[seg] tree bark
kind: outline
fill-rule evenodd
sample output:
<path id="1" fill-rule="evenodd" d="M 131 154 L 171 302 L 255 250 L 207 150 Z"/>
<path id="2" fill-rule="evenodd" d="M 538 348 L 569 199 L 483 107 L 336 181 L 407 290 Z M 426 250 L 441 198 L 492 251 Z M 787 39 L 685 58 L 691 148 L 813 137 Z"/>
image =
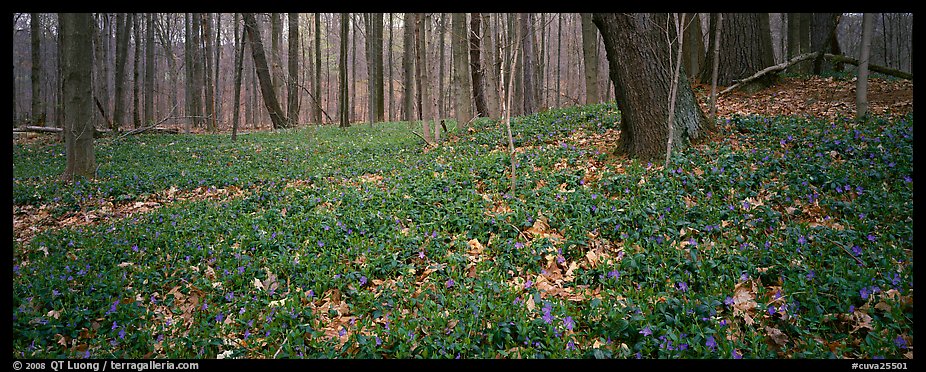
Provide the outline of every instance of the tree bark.
<path id="1" fill-rule="evenodd" d="M 270 58 L 271 68 L 270 75 L 273 89 L 277 96 L 283 98 L 283 93 L 282 88 L 283 74 L 280 47 L 282 36 L 282 24 L 281 13 L 270 13 L 270 17 L 271 31 L 270 30 L 271 44 Z"/>
<path id="2" fill-rule="evenodd" d="M 705 57 L 705 53 L 701 25 L 700 18 L 698 13 L 686 13 L 685 17 L 686 21 L 684 27 L 684 33 L 683 54 L 685 55 L 684 62 L 684 66 L 687 76 L 693 78 L 697 76 L 701 68 L 701 63 Z"/>
<path id="3" fill-rule="evenodd" d="M 242 34 L 244 31 L 243 26 L 239 32 L 239 14 L 235 13 L 233 25 L 235 48 L 235 65 L 234 94 L 232 133 L 232 141 L 236 141 L 238 128 L 240 119 L 240 102 L 242 74 L 243 57 L 245 45 L 245 41 Z"/>
<path id="4" fill-rule="evenodd" d="M 315 71 L 316 75 L 315 80 L 315 97 L 316 97 L 313 114 L 315 122 L 321 124 L 322 122 L 322 109 L 321 74 L 322 67 L 321 60 L 321 18 L 320 13 L 315 13 L 315 57 L 316 67 Z"/>
<path id="5" fill-rule="evenodd" d="M 287 90 L 287 114 L 290 121 L 288 126 L 294 126 L 298 120 L 299 106 L 299 95 L 297 90 L 299 71 L 299 23 L 298 13 L 288 13 L 289 32 L 288 41 L 289 52 L 288 61 L 289 78 Z"/>
<path id="6" fill-rule="evenodd" d="M 596 13 L 592 18 L 603 38 L 618 107 L 622 114 L 620 148 L 629 155 L 636 158 L 657 159 L 665 154 L 668 132 L 665 119 L 668 115 L 668 104 L 672 77 L 668 64 L 670 52 L 664 32 L 658 25 L 666 25 L 666 14 L 630 14 Z M 673 141 L 680 147 L 687 141 L 700 138 L 707 121 L 695 98 L 685 74 L 680 73 L 677 89 Z"/>
<path id="7" fill-rule="evenodd" d="M 117 13 L 116 18 L 116 48 L 115 52 L 116 56 L 114 78 L 114 97 L 113 126 L 110 130 L 118 131 L 124 120 L 125 104 L 125 67 L 127 60 L 128 38 L 128 29 L 131 25 L 130 17 L 127 17 L 125 13 Z"/>
<path id="8" fill-rule="evenodd" d="M 858 70 L 856 93 L 857 118 L 865 118 L 868 114 L 868 100 L 867 96 L 868 86 L 868 71 L 871 39 L 872 27 L 872 13 L 863 13 L 862 32 L 862 41 L 860 57 L 860 62 Z"/>
<path id="9" fill-rule="evenodd" d="M 215 107 L 215 83 L 213 80 L 213 49 L 211 33 L 211 17 L 210 13 L 202 13 L 201 30 L 201 36 L 204 65 L 204 109 L 206 117 L 205 119 L 207 128 L 210 133 L 215 132 L 216 128 Z"/>
<path id="10" fill-rule="evenodd" d="M 451 26 L 452 57 L 454 63 L 453 70 L 454 90 L 456 98 L 455 117 L 458 127 L 464 126 L 471 121 L 474 115 L 473 111 L 472 88 L 471 74 L 469 67 L 470 64 L 468 51 L 469 47 L 466 17 L 466 13 L 451 13 Z"/>
<path id="11" fill-rule="evenodd" d="M 810 32 L 810 51 L 822 53 L 819 57 L 813 61 L 813 74 L 818 75 L 824 72 L 833 70 L 833 65 L 824 63 L 823 53 L 827 53 L 836 44 L 838 49 L 838 41 L 835 37 L 836 28 L 838 25 L 839 13 L 813 13 L 811 17 Z"/>
<path id="12" fill-rule="evenodd" d="M 384 29 L 383 18 L 383 13 L 372 13 L 372 51 L 373 55 L 372 59 L 374 63 L 373 94 L 376 110 L 375 115 L 375 119 L 378 123 L 385 121 L 384 73 L 383 52 L 383 33 Z"/>
<path id="13" fill-rule="evenodd" d="M 429 122 L 432 116 L 432 110 L 430 90 L 427 55 L 426 24 L 427 20 L 424 13 L 417 13 L 415 18 L 415 38 L 417 43 L 416 56 L 416 66 L 419 95 L 421 98 L 421 115 L 423 135 L 425 141 L 429 144 L 437 140 L 437 135 L 432 136 L 431 127 Z M 437 132 L 437 128 L 435 128 L 434 132 Z"/>
<path id="14" fill-rule="evenodd" d="M 720 46 L 718 78 L 718 84 L 722 86 L 728 86 L 754 72 L 774 64 L 773 53 L 770 34 L 766 32 L 768 27 L 762 27 L 762 18 L 759 13 L 725 13 L 719 42 Z M 701 67 L 700 80 L 704 81 L 711 80 L 713 57 L 709 56 L 707 62 Z M 761 81 L 756 83 L 756 89 L 773 83 L 773 81 Z"/>
<path id="15" fill-rule="evenodd" d="M 470 20 L 470 33 L 469 42 L 470 64 L 470 70 L 472 74 L 472 94 L 474 98 L 477 115 L 481 117 L 488 117 L 489 113 L 486 101 L 485 88 L 485 72 L 481 64 L 481 55 L 480 57 L 482 35 L 480 33 L 482 29 L 480 13 L 471 13 Z M 468 127 L 468 122 L 464 127 Z"/>
<path id="16" fill-rule="evenodd" d="M 586 97 L 585 104 L 593 104 L 599 102 L 598 67 L 597 43 L 595 26 L 592 21 L 592 13 L 581 13 L 582 43 L 584 71 L 585 75 Z"/>
<path id="17" fill-rule="evenodd" d="M 38 13 L 30 13 L 30 22 L 31 60 L 31 88 L 32 92 L 31 103 L 31 122 L 35 125 L 43 126 L 45 122 L 45 110 L 41 94 L 41 68 L 42 64 L 40 35 L 41 31 L 41 22 Z"/>
<path id="18" fill-rule="evenodd" d="M 66 165 L 63 178 L 69 180 L 79 177 L 94 178 L 96 169 L 94 146 L 94 132 L 91 76 L 92 72 L 93 18 L 90 13 L 58 13 L 58 24 L 62 42 L 61 49 L 64 68 L 63 84 L 64 88 L 65 112 L 64 130 Z"/>
<path id="19" fill-rule="evenodd" d="M 497 40 L 492 29 L 490 13 L 482 13 L 483 23 L 483 46 L 486 51 L 484 64 L 486 81 L 485 96 L 488 110 L 487 117 L 498 118 L 500 114 L 499 91 L 499 71 L 497 63 Z"/>
<path id="20" fill-rule="evenodd" d="M 339 98 L 338 102 L 340 123 L 340 127 L 350 127 L 348 92 L 347 69 L 349 26 L 349 17 L 348 13 L 340 13 L 340 45 L 339 68 Z"/>
<path id="21" fill-rule="evenodd" d="M 203 92 L 202 79 L 203 74 L 201 44 L 200 35 L 201 31 L 201 20 L 200 13 L 193 13 L 191 16 L 191 28 L 190 32 L 191 38 L 191 42 L 189 51 L 191 55 L 190 65 L 187 65 L 191 72 L 189 84 L 189 88 L 191 93 L 191 101 L 190 105 L 191 111 L 186 115 L 191 116 L 193 123 L 196 127 L 201 127 L 203 123 L 203 107 L 202 96 Z"/>
<path id="22" fill-rule="evenodd" d="M 404 30 L 403 41 L 404 50 L 403 55 L 403 71 L 404 75 L 403 104 L 402 120 L 410 122 L 415 120 L 414 109 L 414 93 L 416 90 L 414 84 L 415 65 L 414 61 L 415 55 L 415 36 L 416 26 L 412 26 L 416 23 L 416 15 L 413 13 L 405 13 L 403 17 L 403 26 Z"/>
<path id="23" fill-rule="evenodd" d="M 154 31 L 153 20 L 153 13 L 146 13 L 146 20 L 145 69 L 145 87 L 144 110 L 144 123 L 149 126 L 154 120 L 154 95 L 155 89 L 154 85 L 155 65 Z"/>
<path id="24" fill-rule="evenodd" d="M 712 81 L 711 88 L 709 127 L 714 125 L 716 118 L 716 111 L 717 85 L 719 65 L 719 43 L 714 43 L 712 50 L 713 50 L 712 76 L 711 81 Z M 721 13 L 717 13 L 715 18 L 716 26 L 713 31 L 713 40 L 719 40 L 723 18 Z"/>
<path id="25" fill-rule="evenodd" d="M 269 113 L 274 129 L 286 128 L 288 125 L 288 121 L 281 109 L 271 83 L 269 70 L 256 20 L 253 13 L 242 13 L 245 24 L 245 26 L 252 52 L 252 56 L 255 66 L 255 70 L 260 84 L 260 88 L 264 103 Z"/>
<path id="26" fill-rule="evenodd" d="M 388 58 L 387 56 L 388 64 L 388 105 L 387 120 L 391 121 L 395 120 L 394 111 L 394 89 L 393 66 L 393 57 L 394 39 L 393 35 L 394 31 L 393 13 L 389 13 L 389 25 Z"/>
<path id="27" fill-rule="evenodd" d="M 530 114 L 537 111 L 537 107 L 536 90 L 534 77 L 535 59 L 533 38 L 530 36 L 533 34 L 532 23 L 532 13 L 520 13 L 521 38 L 523 71 L 524 103 L 524 114 Z"/>

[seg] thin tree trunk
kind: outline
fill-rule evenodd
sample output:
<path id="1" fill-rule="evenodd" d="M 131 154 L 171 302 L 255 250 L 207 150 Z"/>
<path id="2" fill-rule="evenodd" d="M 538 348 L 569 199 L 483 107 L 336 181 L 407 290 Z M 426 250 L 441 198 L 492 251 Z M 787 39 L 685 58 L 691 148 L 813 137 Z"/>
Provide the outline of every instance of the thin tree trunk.
<path id="1" fill-rule="evenodd" d="M 698 13 L 688 13 L 685 17 L 687 20 L 684 25 L 684 47 L 685 63 L 684 65 L 687 76 L 693 77 L 697 75 L 701 67 L 701 62 L 704 58 L 704 49 L 701 25 Z"/>
<path id="2" fill-rule="evenodd" d="M 581 13 L 582 38 L 584 62 L 586 97 L 585 103 L 588 104 L 599 103 L 598 71 L 598 64 L 596 32 L 594 24 L 592 22 L 592 17 L 591 13 Z"/>
<path id="3" fill-rule="evenodd" d="M 287 90 L 287 114 L 290 121 L 289 126 L 294 126 L 298 120 L 299 106 L 299 97 L 297 89 L 299 72 L 299 31 L 299 23 L 298 13 L 288 13 L 289 30 L 288 41 L 289 51 L 288 62 L 289 78 L 289 82 Z"/>
<path id="4" fill-rule="evenodd" d="M 155 87 L 154 86 L 155 64 L 154 34 L 153 19 L 153 12 L 146 14 L 146 39 L 145 62 L 145 88 L 144 111 L 144 121 L 146 125 L 151 125 L 154 121 L 154 111 L 153 113 Z"/>
<path id="5" fill-rule="evenodd" d="M 719 64 L 719 43 L 714 43 L 713 48 L 713 57 L 711 94 L 710 111 L 710 115 L 709 126 L 716 122 L 716 109 L 717 87 Z M 722 14 L 718 13 L 716 16 L 716 24 L 714 28 L 714 40 L 720 40 L 721 27 L 723 18 Z"/>
<path id="6" fill-rule="evenodd" d="M 242 13 L 252 52 L 253 61 L 255 62 L 255 68 L 260 84 L 261 93 L 266 107 L 269 113 L 274 129 L 286 128 L 288 125 L 288 121 L 279 105 L 275 92 L 272 87 L 270 79 L 270 75 L 259 31 L 253 13 Z"/>
<path id="7" fill-rule="evenodd" d="M 352 26 L 350 32 L 351 37 L 350 38 L 351 42 L 349 54 L 351 58 L 350 65 L 351 70 L 349 80 L 350 84 L 349 93 L 350 91 L 349 106 L 349 121 L 352 122 L 356 119 L 355 110 L 357 92 L 356 85 L 357 77 L 356 73 L 357 63 L 357 53 L 356 49 L 357 43 L 357 23 L 354 19 L 355 15 L 351 14 L 349 22 Z"/>
<path id="8" fill-rule="evenodd" d="M 389 13 L 389 37 L 388 46 L 389 44 L 388 53 L 388 107 L 388 121 L 392 121 L 395 120 L 394 111 L 393 112 L 394 107 L 393 64 L 393 49 L 394 43 L 393 32 L 394 30 L 393 13 Z"/>
<path id="9" fill-rule="evenodd" d="M 414 78 L 415 72 L 415 39 L 417 26 L 411 26 L 416 23 L 416 15 L 413 13 L 405 13 L 403 17 L 403 26 L 404 30 L 403 41 L 404 50 L 403 55 L 403 64 L 404 80 L 402 120 L 409 122 L 414 121 L 416 117 L 414 114 L 414 102 L 415 82 Z"/>
<path id="10" fill-rule="evenodd" d="M 127 58 L 128 38 L 128 29 L 131 25 L 130 17 L 127 17 L 125 13 L 117 13 L 116 18 L 116 56 L 114 78 L 114 97 L 113 126 L 110 130 L 118 131 L 124 120 L 125 104 L 125 95 L 124 91 L 125 79 L 125 66 Z"/>
<path id="11" fill-rule="evenodd" d="M 669 97 L 667 126 L 668 134 L 666 154 L 664 168 L 668 168 L 673 146 L 674 130 L 674 123 L 675 107 L 679 75 L 683 61 L 684 41 L 685 13 L 681 13 L 681 19 L 679 19 L 679 13 L 673 13 L 674 17 L 676 33 L 676 39 L 679 44 L 675 47 L 677 51 L 677 57 L 674 63 L 674 72 Z M 673 50 L 669 41 L 669 51 Z M 667 38 L 671 37 L 670 36 L 667 29 Z M 669 65 L 673 66 L 671 59 Z"/>
<path id="12" fill-rule="evenodd" d="M 458 127 L 466 126 L 473 117 L 472 85 L 471 74 L 469 70 L 468 35 L 465 13 L 451 13 L 451 29 L 452 55 L 454 63 L 454 89 L 456 97 L 455 117 L 457 122 Z"/>
<path id="13" fill-rule="evenodd" d="M 340 45 L 339 68 L 339 99 L 338 101 L 339 107 L 340 127 L 349 127 L 350 125 L 348 102 L 349 94 L 348 96 L 347 68 L 349 28 L 349 17 L 348 13 L 340 13 Z"/>
<path id="14" fill-rule="evenodd" d="M 138 14 L 133 14 L 133 22 L 135 27 L 134 32 L 135 45 L 134 56 L 133 81 L 133 110 L 132 108 L 133 125 L 134 129 L 139 129 L 141 121 L 140 116 L 140 78 L 139 74 L 140 70 L 141 48 L 142 44 L 140 36 L 141 22 Z"/>
<path id="15" fill-rule="evenodd" d="M 202 13 L 202 18 L 201 39 L 203 43 L 204 75 L 204 110 L 207 117 L 206 122 L 209 132 L 215 132 L 216 128 L 215 107 L 215 102 L 214 97 L 215 87 L 213 79 L 213 49 L 211 33 L 211 13 Z"/>
<path id="16" fill-rule="evenodd" d="M 240 117 L 240 103 L 243 57 L 246 40 L 241 36 L 244 31 L 243 26 L 239 32 L 239 14 L 235 12 L 233 26 L 234 27 L 235 59 L 234 97 L 232 129 L 232 141 L 236 141 L 237 137 L 237 133 Z"/>
<path id="17" fill-rule="evenodd" d="M 315 13 L 315 59 L 316 65 L 315 76 L 315 95 L 316 99 L 313 113 L 315 122 L 321 124 L 322 122 L 322 103 L 323 101 L 321 95 L 321 72 L 322 68 L 321 59 L 321 17 L 320 13 Z M 327 64 L 325 67 L 327 72 Z"/>
<path id="18" fill-rule="evenodd" d="M 270 75 L 274 92 L 276 93 L 278 97 L 282 98 L 283 94 L 282 87 L 283 83 L 283 73 L 280 49 L 280 47 L 282 36 L 282 24 L 281 13 L 270 13 L 270 17 L 271 29 L 270 33 L 271 39 L 271 47 L 270 58 L 271 68 Z"/>
<path id="19" fill-rule="evenodd" d="M 66 161 L 66 167 L 62 177 L 67 180 L 72 180 L 78 177 L 94 178 L 96 170 L 94 147 L 94 135 L 92 93 L 92 67 L 93 19 L 91 13 L 58 13 L 58 25 L 62 43 L 61 48 L 64 70 L 63 83 L 65 98 L 64 133 Z"/>
<path id="20" fill-rule="evenodd" d="M 524 114 L 530 114 L 537 111 L 534 81 L 534 67 L 535 69 L 533 37 L 532 39 L 531 13 L 520 13 L 521 40 L 521 45 L 523 50 L 522 63 L 524 95 Z"/>
<path id="21" fill-rule="evenodd" d="M 436 98 L 438 103 L 437 117 L 444 118 L 447 116 L 446 111 L 447 104 L 445 104 L 444 93 L 446 90 L 444 86 L 445 78 L 445 38 L 447 18 L 447 13 L 440 13 L 440 17 L 437 35 L 439 55 L 437 60 L 438 64 L 438 76 L 437 80 L 438 84 L 438 93 Z M 454 46 L 452 38 L 451 47 L 452 60 L 455 61 L 456 57 L 453 51 Z M 453 110 L 456 112 L 460 110 Z"/>
<path id="22" fill-rule="evenodd" d="M 865 118 L 868 114 L 868 100 L 867 96 L 868 88 L 868 71 L 871 39 L 872 27 L 872 14 L 867 12 L 863 14 L 862 31 L 862 41 L 860 57 L 860 62 L 858 70 L 856 93 L 857 118 Z"/>
<path id="23" fill-rule="evenodd" d="M 191 104 L 192 112 L 187 115 L 192 116 L 193 122 L 196 127 L 202 127 L 203 121 L 203 106 L 202 97 L 203 93 L 202 78 L 203 74 L 201 44 L 200 36 L 201 32 L 201 18 L 200 13 L 193 13 L 191 16 L 191 43 L 190 47 L 191 59 L 191 64 L 187 67 L 191 69 L 191 79 L 189 83 L 191 92 Z"/>
<path id="24" fill-rule="evenodd" d="M 494 36 L 490 13 L 481 13 L 483 28 L 483 39 L 486 42 L 482 44 L 486 51 L 484 65 L 486 81 L 485 96 L 488 106 L 487 117 L 498 118 L 500 114 L 499 95 L 499 70 L 496 64 L 497 58 L 497 40 Z"/>
<path id="25" fill-rule="evenodd" d="M 41 24 L 38 13 L 30 13 L 30 30 L 31 52 L 32 61 L 31 62 L 31 117 L 33 125 L 44 126 L 45 122 L 45 110 L 41 95 L 41 65 L 42 65 L 40 48 L 41 44 L 40 40 Z"/>
<path id="26" fill-rule="evenodd" d="M 417 72 L 419 84 L 417 86 L 421 100 L 421 119 L 422 123 L 423 137 L 428 144 L 436 140 L 436 136 L 432 136 L 430 125 L 429 121 L 431 117 L 431 105 L 427 104 L 430 100 L 429 84 L 427 58 L 427 50 L 426 29 L 425 24 L 427 21 L 424 13 L 417 13 L 415 18 L 415 38 L 417 43 L 416 56 L 417 60 L 415 66 Z"/>
<path id="27" fill-rule="evenodd" d="M 562 94 L 561 87 L 561 71 L 562 67 L 561 60 L 562 52 L 561 54 L 562 38 L 562 25 L 563 15 L 558 13 L 557 49 L 557 56 L 556 79 L 556 107 L 561 107 L 560 98 Z"/>
<path id="28" fill-rule="evenodd" d="M 374 65 L 373 94 L 376 109 L 375 116 L 376 121 L 381 122 L 385 122 L 384 75 L 383 50 L 383 13 L 372 13 L 372 49 Z"/>
<path id="29" fill-rule="evenodd" d="M 516 189 L 516 167 L 515 148 L 513 142 L 513 137 L 511 127 L 511 109 L 513 90 L 512 84 L 514 80 L 509 76 L 507 89 L 505 91 L 505 102 L 503 106 L 509 150 L 510 170 L 510 177 L 511 181 L 509 187 L 509 195 L 514 196 Z M 513 55 L 510 60 L 509 67 L 509 75 L 513 77 L 514 73 L 515 64 L 519 50 L 518 48 L 513 48 Z M 519 32 L 516 30 L 515 35 L 512 39 L 516 41 L 520 38 Z M 505 70 L 503 66 L 500 71 L 503 82 Z"/>
<path id="30" fill-rule="evenodd" d="M 485 72 L 481 64 L 481 55 L 480 57 L 482 35 L 480 33 L 482 29 L 481 20 L 482 17 L 480 13 L 471 13 L 470 20 L 469 50 L 470 56 L 470 69 L 472 76 L 472 93 L 475 103 L 477 115 L 481 117 L 488 117 L 489 115 L 485 93 Z M 468 127 L 468 122 L 462 127 L 464 128 Z"/>

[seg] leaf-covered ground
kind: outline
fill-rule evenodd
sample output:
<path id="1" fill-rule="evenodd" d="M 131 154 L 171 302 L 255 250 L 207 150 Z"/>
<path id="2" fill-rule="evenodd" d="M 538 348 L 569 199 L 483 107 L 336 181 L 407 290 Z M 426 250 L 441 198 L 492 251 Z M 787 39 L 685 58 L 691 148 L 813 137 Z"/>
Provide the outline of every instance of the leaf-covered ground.
<path id="1" fill-rule="evenodd" d="M 712 140 L 676 152 L 668 169 L 612 154 L 619 113 L 609 104 L 550 111 L 513 120 L 518 175 L 516 192 L 509 194 L 508 157 L 501 125 L 480 120 L 472 132 L 424 152 L 405 123 L 248 134 L 232 144 L 225 135 L 140 136 L 98 141 L 99 179 L 69 186 L 56 180 L 65 163 L 60 143 L 14 146 L 13 356 L 85 358 L 415 358 L 841 358 L 913 358 L 913 114 L 858 122 L 844 118 L 734 116 L 722 122 Z"/>

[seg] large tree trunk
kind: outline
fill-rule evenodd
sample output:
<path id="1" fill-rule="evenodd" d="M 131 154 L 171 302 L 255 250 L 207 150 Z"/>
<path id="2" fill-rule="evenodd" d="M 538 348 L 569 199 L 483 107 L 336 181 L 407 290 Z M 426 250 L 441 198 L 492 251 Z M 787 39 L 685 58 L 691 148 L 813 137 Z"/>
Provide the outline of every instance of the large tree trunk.
<path id="1" fill-rule="evenodd" d="M 349 17 L 348 13 L 340 13 L 340 36 L 339 75 L 339 98 L 338 102 L 340 123 L 340 127 L 350 127 L 348 94 L 347 67 L 348 49 Z"/>
<path id="2" fill-rule="evenodd" d="M 58 13 L 58 24 L 62 42 L 61 46 L 64 68 L 63 82 L 65 99 L 64 132 L 66 159 L 66 168 L 62 178 L 70 180 L 78 176 L 92 179 L 95 175 L 96 167 L 94 148 L 94 134 L 92 92 L 91 78 L 92 74 L 93 16 L 89 13 Z"/>
<path id="3" fill-rule="evenodd" d="M 531 23 L 532 19 L 531 13 L 521 13 L 520 17 L 521 39 L 523 71 L 523 102 L 524 114 L 530 114 L 537 111 L 537 106 L 536 91 L 534 77 L 535 60 L 534 59 L 534 44 L 532 36 L 533 30 Z M 594 63 L 597 64 L 597 58 Z"/>
<path id="4" fill-rule="evenodd" d="M 282 24 L 281 13 L 270 13 L 271 33 L 270 31 L 271 41 L 271 47 L 270 58 L 271 68 L 270 75 L 273 89 L 278 97 L 282 97 L 283 93 L 281 88 L 283 79 L 283 72 L 280 49 L 281 48 L 282 30 Z"/>
<path id="5" fill-rule="evenodd" d="M 404 79 L 402 120 L 410 122 L 415 120 L 414 109 L 414 96 L 415 88 L 414 83 L 415 65 L 414 61 L 415 57 L 415 33 L 416 27 L 414 26 L 416 17 L 414 13 L 405 13 L 403 17 L 403 26 L 404 30 L 403 41 L 403 67 Z"/>
<path id="6" fill-rule="evenodd" d="M 289 78 L 287 90 L 287 114 L 290 121 L 290 126 L 294 126 L 298 120 L 299 106 L 298 82 L 299 70 L 299 34 L 298 13 L 288 13 L 289 32 L 288 47 L 289 47 L 288 66 Z"/>
<path id="7" fill-rule="evenodd" d="M 437 60 L 438 68 L 437 82 L 438 86 L 438 94 L 436 95 L 437 105 L 437 117 L 444 118 L 447 116 L 446 109 L 449 105 L 444 103 L 446 95 L 449 100 L 449 94 L 445 94 L 444 81 L 445 83 L 445 45 L 447 25 L 447 13 L 440 13 L 440 17 L 438 22 L 437 39 L 437 50 L 439 51 Z M 456 90 L 455 80 L 451 76 L 451 89 Z M 455 45 L 452 38 L 451 43 L 451 54 L 454 54 Z M 455 63 L 456 57 L 452 57 L 450 67 L 452 69 Z M 457 112 L 460 110 L 453 110 Z"/>
<path id="8" fill-rule="evenodd" d="M 669 68 L 670 50 L 664 30 L 658 25 L 665 25 L 667 16 L 663 14 L 596 13 L 592 18 L 603 38 L 608 59 L 611 78 L 614 84 L 616 101 L 622 115 L 620 148 L 629 155 L 636 158 L 655 159 L 664 156 L 669 133 L 666 123 L 672 74 Z M 686 76 L 683 72 L 679 77 L 674 118 L 673 143 L 680 148 L 689 140 L 698 139 L 702 134 L 702 130 L 707 124 L 707 120 L 697 103 Z"/>
<path id="9" fill-rule="evenodd" d="M 321 85 L 321 72 L 322 68 L 321 59 L 321 18 L 320 13 L 315 13 L 315 59 L 316 65 L 315 74 L 316 72 L 315 81 L 315 102 L 313 114 L 314 120 L 317 123 L 322 123 L 322 108 Z"/>
<path id="10" fill-rule="evenodd" d="M 686 13 L 685 17 L 686 21 L 684 27 L 684 39 L 683 46 L 684 66 L 687 76 L 694 78 L 699 73 L 701 66 L 701 62 L 704 60 L 705 54 L 701 24 L 699 13 Z"/>
<path id="11" fill-rule="evenodd" d="M 722 31 L 720 35 L 720 46 L 718 80 L 718 85 L 727 86 L 758 71 L 774 64 L 774 59 L 771 38 L 767 27 L 762 27 L 763 17 L 758 13 L 723 13 Z M 712 75 L 713 55 L 708 55 L 707 62 L 701 67 L 699 80 L 704 81 L 710 80 Z M 772 83 L 772 80 L 757 82 L 756 88 Z"/>
<path id="12" fill-rule="evenodd" d="M 454 111 L 458 128 L 467 125 L 473 117 L 472 85 L 471 76 L 469 68 L 468 37 L 467 26 L 465 13 L 451 13 L 451 34 L 453 66 L 454 88 L 457 103 Z"/>
<path id="13" fill-rule="evenodd" d="M 585 103 L 588 104 L 598 103 L 600 98 L 598 82 L 598 63 L 596 31 L 595 26 L 592 21 L 592 13 L 581 13 L 582 45 L 585 77 L 586 95 Z"/>
<path id="14" fill-rule="evenodd" d="M 832 63 L 825 62 L 822 54 L 830 52 L 835 49 L 838 50 L 838 40 L 835 36 L 840 17 L 840 13 L 813 13 L 811 17 L 810 32 L 810 51 L 821 53 L 821 56 L 813 61 L 813 73 L 817 75 L 827 71 L 832 71 L 834 67 Z M 832 53 L 836 55 L 841 53 Z"/>
<path id="15" fill-rule="evenodd" d="M 252 52 L 252 56 L 255 66 L 256 73 L 260 84 L 260 88 L 263 100 L 271 118 L 274 129 L 286 128 L 288 125 L 288 121 L 281 109 L 270 81 L 270 74 L 259 30 L 257 28 L 257 23 L 253 13 L 242 13 Z"/>
<path id="16" fill-rule="evenodd" d="M 787 55 L 786 60 L 788 60 L 803 53 L 801 49 L 800 36 L 800 13 L 787 13 Z"/>
<path id="17" fill-rule="evenodd" d="M 40 39 L 41 25 L 38 13 L 30 13 L 30 32 L 32 65 L 31 68 L 31 89 L 32 93 L 31 102 L 31 116 L 33 125 L 43 126 L 45 121 L 45 111 L 41 96 L 41 69 L 42 63 L 40 50 L 41 44 Z"/>
<path id="18" fill-rule="evenodd" d="M 222 24 L 221 26 L 222 13 L 215 13 L 215 26 L 214 55 L 214 67 L 212 72 L 214 76 L 213 80 L 214 84 L 214 108 L 213 121 L 217 124 L 221 122 L 222 105 L 224 105 L 222 97 L 222 81 L 225 80 L 225 75 L 220 76 L 219 71 L 221 66 L 220 61 L 222 46 L 221 42 Z"/>
<path id="19" fill-rule="evenodd" d="M 481 64 L 481 55 L 480 57 L 482 35 L 479 34 L 482 30 L 481 19 L 481 13 L 471 13 L 470 20 L 469 52 L 470 56 L 470 69 L 472 76 L 472 93 L 475 103 L 477 115 L 481 117 L 488 117 L 489 113 L 486 101 L 485 88 L 485 72 Z M 464 128 L 469 125 L 465 123 Z"/>

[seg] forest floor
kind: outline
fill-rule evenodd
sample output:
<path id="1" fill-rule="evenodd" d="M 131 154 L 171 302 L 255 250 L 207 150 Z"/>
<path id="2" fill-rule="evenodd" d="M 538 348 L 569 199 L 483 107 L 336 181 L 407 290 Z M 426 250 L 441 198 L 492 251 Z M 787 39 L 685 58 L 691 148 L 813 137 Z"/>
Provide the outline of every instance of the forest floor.
<path id="1" fill-rule="evenodd" d="M 913 358 L 912 147 L 912 82 L 872 80 L 872 120 L 854 122 L 854 83 L 843 78 L 793 79 L 751 95 L 734 93 L 719 100 L 720 115 L 728 118 L 711 141 L 677 151 L 669 168 L 612 155 L 608 145 L 618 133 L 619 112 L 610 104 L 564 108 L 512 119 L 519 175 L 515 192 L 510 191 L 509 160 L 500 124 L 482 119 L 456 140 L 423 150 L 406 123 L 255 131 L 233 143 L 225 136 L 144 135 L 97 140 L 98 179 L 68 185 L 57 178 L 65 166 L 62 144 L 47 140 L 13 141 L 13 354 L 15 358 L 229 358 L 413 358 L 600 358 Z"/>

